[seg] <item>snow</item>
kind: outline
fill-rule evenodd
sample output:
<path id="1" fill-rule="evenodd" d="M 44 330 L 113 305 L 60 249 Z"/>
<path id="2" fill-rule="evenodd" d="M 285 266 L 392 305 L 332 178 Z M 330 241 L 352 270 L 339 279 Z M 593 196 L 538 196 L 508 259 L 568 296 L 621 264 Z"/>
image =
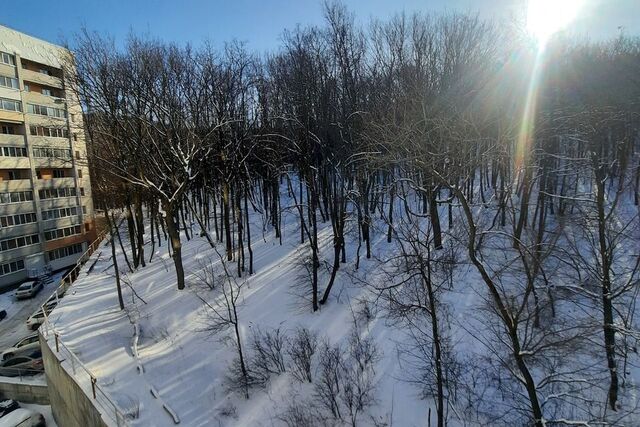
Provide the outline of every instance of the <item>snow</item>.
<path id="1" fill-rule="evenodd" d="M 165 243 L 158 248 L 152 262 L 126 277 L 146 304 L 137 299 L 123 283 L 127 312 L 119 311 L 109 247 L 102 244 L 87 265 L 99 258 L 91 274 L 83 273 L 50 316 L 62 343 L 72 351 L 98 379 L 98 383 L 121 407 L 140 413 L 131 425 L 174 425 L 170 412 L 175 412 L 182 425 L 197 426 L 211 425 L 212 420 L 228 425 L 277 425 L 277 417 L 293 396 L 306 397 L 310 392 L 285 374 L 272 380 L 266 390 L 252 390 L 249 401 L 228 391 L 226 377 L 228 369 L 235 356 L 235 349 L 221 340 L 226 334 L 213 336 L 205 331 L 207 315 L 202 303 L 196 295 L 215 302 L 215 293 L 199 285 L 195 272 L 211 259 L 219 265 L 219 259 L 204 237 L 197 237 L 197 227 L 194 223 L 195 237 L 188 243 L 182 234 L 187 290 L 177 292 L 172 262 Z M 329 303 L 312 315 L 310 302 L 300 300 L 299 294 L 303 271 L 300 265 L 306 245 L 300 245 L 295 215 L 291 212 L 284 220 L 282 247 L 270 232 L 262 233 L 262 218 L 254 214 L 252 230 L 255 274 L 246 278 L 239 308 L 240 327 L 244 345 L 248 352 L 251 331 L 258 326 L 263 330 L 279 327 L 291 334 L 299 326 L 310 328 L 335 343 L 344 341 L 351 332 L 353 314 L 359 298 L 366 297 L 366 290 L 348 284 L 347 276 L 340 272 Z M 403 371 L 396 358 L 397 331 L 392 331 L 381 317 L 365 325 L 365 333 L 375 337 L 382 357 L 377 367 L 379 387 L 375 416 L 383 420 L 391 415 L 389 409 L 393 408 L 393 424 L 398 425 L 423 425 L 431 403 L 419 400 L 418 391 L 402 381 Z M 378 233 L 371 260 L 361 259 L 360 268 L 363 273 L 376 268 L 377 260 L 388 248 L 383 233 Z M 320 230 L 321 245 L 329 254 L 331 229 L 328 223 Z M 120 272 L 127 269 L 118 246 Z M 237 418 L 223 416 L 231 406 Z M 136 346 L 134 336 L 138 327 L 140 332 Z M 353 272 L 353 265 L 346 265 L 341 268 Z M 55 348 L 51 334 L 48 345 Z M 150 245 L 148 241 L 145 250 L 148 258 Z M 126 245 L 126 232 L 120 231 Z M 350 252 L 347 257 L 354 262 L 354 255 Z M 235 265 L 230 263 L 229 268 L 235 272 Z"/>
<path id="2" fill-rule="evenodd" d="M 199 283 L 197 273 L 209 262 L 221 272 L 220 258 L 193 223 L 190 242 L 181 234 L 186 286 L 184 291 L 177 290 L 172 260 L 163 241 L 146 267 L 125 275 L 123 286 L 126 310 L 119 310 L 109 245 L 102 244 L 86 265 L 96 264 L 91 273 L 84 272 L 49 317 L 64 348 L 68 348 L 97 379 L 97 385 L 129 418 L 128 423 L 133 426 L 172 426 L 177 422 L 189 426 L 280 426 L 282 413 L 294 402 L 304 405 L 313 395 L 312 386 L 295 382 L 289 372 L 272 377 L 265 389 L 253 388 L 247 401 L 240 393 L 229 390 L 228 373 L 237 352 L 230 341 L 232 330 L 214 335 L 207 331 L 209 313 L 200 298 L 215 306 L 220 304 L 220 280 L 213 291 Z M 329 303 L 312 314 L 310 301 L 300 298 L 301 293 L 309 294 L 310 284 L 303 266 L 307 245 L 299 243 L 296 209 L 283 209 L 282 246 L 271 229 L 263 230 L 262 216 L 251 213 L 255 273 L 236 280 L 243 285 L 238 314 L 245 355 L 251 356 L 250 339 L 253 331 L 280 328 L 290 336 L 297 327 L 307 327 L 332 344 L 345 344 L 354 330 L 354 320 L 363 300 L 374 299 L 371 288 L 362 286 L 361 281 L 376 283 L 384 279 L 380 268 L 396 248 L 386 242 L 386 231 L 380 223 L 372 235 L 372 259 L 366 259 L 362 250 L 359 271 L 354 269 L 356 244 L 347 241 L 347 263 L 341 266 Z M 407 382 L 415 378 L 415 362 L 400 355 L 399 349 L 411 341 L 407 330 L 379 313 L 369 321 L 357 320 L 357 333 L 374 339 L 381 357 L 375 365 L 377 390 L 374 404 L 361 415 L 358 425 L 424 426 L 430 413 L 433 426 L 436 412 L 433 397 L 423 398 L 420 389 Z M 487 297 L 478 275 L 463 258 L 446 297 L 450 310 L 449 324 L 445 326 L 461 357 L 460 363 L 478 363 L 495 349 L 482 334 L 494 327 L 486 323 Z M 321 260 L 331 261 L 332 244 L 330 223 L 320 224 Z M 89 379 L 61 353 L 67 372 L 75 375 L 87 394 L 91 396 Z M 508 407 L 497 391 L 487 388 L 486 408 L 472 408 L 480 418 L 483 409 L 490 412 L 492 404 Z M 449 426 L 464 425 L 455 418 L 464 418 L 465 402 L 463 397 L 458 405 L 450 404 L 446 411 L 459 414 L 450 419 Z M 127 268 L 120 247 L 116 245 L 120 272 L 126 273 Z M 328 265 L 323 264 L 320 285 L 321 292 L 328 279 Z M 151 247 L 147 229 L 145 253 L 148 260 Z M 124 227 L 120 232 L 126 248 L 128 236 Z M 114 424 L 112 415 L 105 414 L 104 421 Z M 53 334 L 48 334 L 49 346 L 54 349 Z M 347 239 L 356 239 L 357 232 L 348 232 Z M 227 264 L 230 271 L 236 272 L 235 262 Z M 113 411 L 106 403 L 103 413 Z M 133 286 L 141 300 L 128 287 Z M 491 256 L 505 257 L 498 251 Z"/>
<path id="3" fill-rule="evenodd" d="M 27 404 L 25 403 L 19 402 L 21 407 L 37 412 L 43 415 L 45 419 L 47 427 L 57 427 L 57 423 L 53 417 L 51 407 L 50 405 Z"/>
<path id="4" fill-rule="evenodd" d="M 7 312 L 7 317 L 0 321 L 0 352 L 11 346 L 16 342 L 25 337 L 33 333 L 26 325 L 27 318 L 35 312 L 39 310 L 41 306 L 53 293 L 62 278 L 64 271 L 60 271 L 52 275 L 52 282 L 45 284 L 42 290 L 34 297 L 30 299 L 16 300 L 14 295 L 15 290 L 6 291 L 0 295 L 0 309 L 5 309 Z"/>

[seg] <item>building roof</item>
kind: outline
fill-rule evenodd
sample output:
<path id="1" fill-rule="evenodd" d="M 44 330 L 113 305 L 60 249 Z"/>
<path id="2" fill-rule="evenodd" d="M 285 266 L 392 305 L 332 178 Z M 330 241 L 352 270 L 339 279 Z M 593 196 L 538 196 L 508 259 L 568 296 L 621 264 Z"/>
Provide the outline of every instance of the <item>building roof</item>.
<path id="1" fill-rule="evenodd" d="M 62 47 L 51 43 L 28 35 L 2 25 L 0 25 L 0 50 L 9 53 L 16 54 L 25 59 L 51 66 L 61 68 L 61 60 L 69 51 Z"/>

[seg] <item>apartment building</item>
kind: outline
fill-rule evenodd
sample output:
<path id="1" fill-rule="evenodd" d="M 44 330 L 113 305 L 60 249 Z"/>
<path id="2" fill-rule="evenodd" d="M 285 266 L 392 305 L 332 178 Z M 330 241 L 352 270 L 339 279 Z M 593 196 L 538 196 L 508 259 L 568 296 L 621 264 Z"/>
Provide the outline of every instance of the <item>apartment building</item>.
<path id="1" fill-rule="evenodd" d="M 82 113 L 77 97 L 65 89 L 64 63 L 71 53 L 63 48 L 0 25 L 0 287 L 12 284 L 72 265 L 96 236 Z"/>

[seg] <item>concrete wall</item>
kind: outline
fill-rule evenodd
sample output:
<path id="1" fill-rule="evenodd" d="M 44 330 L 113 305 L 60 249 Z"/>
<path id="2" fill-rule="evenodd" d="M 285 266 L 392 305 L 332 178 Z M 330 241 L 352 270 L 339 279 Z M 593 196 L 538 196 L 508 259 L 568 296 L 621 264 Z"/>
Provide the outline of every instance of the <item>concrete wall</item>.
<path id="1" fill-rule="evenodd" d="M 40 334 L 40 339 L 45 370 L 48 385 L 49 397 L 53 415 L 58 425 L 66 427 L 107 427 L 98 411 L 94 406 L 91 400 L 69 374 L 65 370 L 60 364 L 59 360 L 53 352 L 48 346 L 46 339 Z"/>
<path id="2" fill-rule="evenodd" d="M 13 399 L 21 402 L 38 404 L 43 405 L 48 405 L 50 401 L 49 398 L 49 393 L 46 384 L 38 385 L 40 384 L 34 384 L 15 382 L 7 383 L 9 382 L 0 382 L 0 397 L 7 399 Z"/>

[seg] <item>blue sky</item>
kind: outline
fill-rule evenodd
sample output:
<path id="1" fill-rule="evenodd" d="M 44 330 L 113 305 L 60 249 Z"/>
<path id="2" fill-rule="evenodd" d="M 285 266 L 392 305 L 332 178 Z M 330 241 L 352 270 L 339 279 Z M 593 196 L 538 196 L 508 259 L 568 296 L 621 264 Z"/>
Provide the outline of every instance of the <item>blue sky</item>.
<path id="1" fill-rule="evenodd" d="M 0 23 L 51 42 L 73 41 L 73 36 L 83 25 L 92 30 L 111 35 L 120 43 L 131 30 L 169 41 L 198 44 L 205 40 L 218 44 L 233 39 L 245 41 L 251 49 L 262 51 L 276 48 L 284 28 L 292 28 L 297 24 L 318 24 L 322 22 L 322 0 L 55 0 L 51 1 L 33 0 L 20 0 L 11 7 L 2 8 Z M 345 5 L 357 15 L 359 22 L 365 23 L 372 17 L 385 18 L 397 12 L 458 10 L 479 13 L 484 17 L 508 18 L 522 13 L 524 0 L 344 0 Z M 585 4 L 573 26 L 575 31 L 599 39 L 615 36 L 621 25 L 629 35 L 640 35 L 640 0 L 585 0 Z"/>

